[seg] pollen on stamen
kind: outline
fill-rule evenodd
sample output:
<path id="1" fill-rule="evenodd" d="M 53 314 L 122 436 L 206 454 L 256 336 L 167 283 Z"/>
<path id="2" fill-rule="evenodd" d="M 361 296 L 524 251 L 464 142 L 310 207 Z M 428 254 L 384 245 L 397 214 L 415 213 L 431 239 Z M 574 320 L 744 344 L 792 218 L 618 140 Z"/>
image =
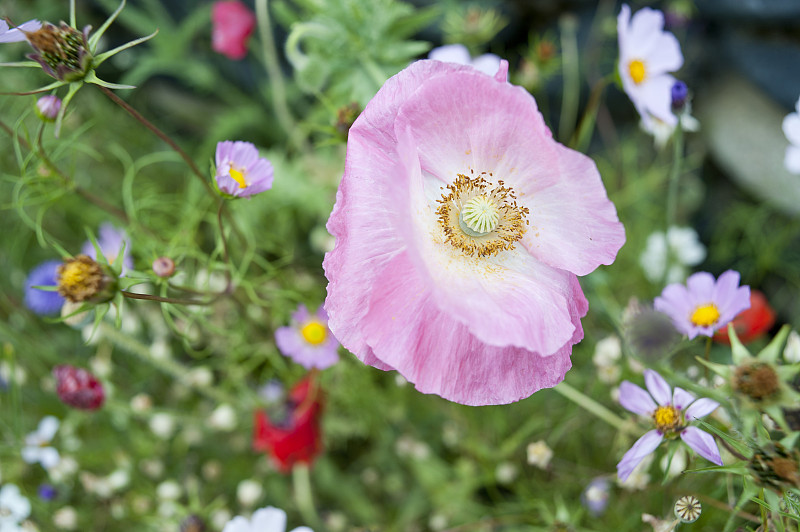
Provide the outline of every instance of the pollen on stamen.
<path id="1" fill-rule="evenodd" d="M 436 213 L 447 242 L 469 256 L 487 257 L 496 255 L 500 252 L 514 249 L 515 243 L 521 239 L 528 224 L 526 217 L 529 213 L 529 208 L 517 205 L 515 195 L 512 189 L 505 187 L 503 181 L 498 180 L 496 187 L 490 188 L 491 184 L 483 177 L 488 172 L 483 172 L 477 177 L 469 177 L 463 174 L 458 174 L 454 182 L 447 186 L 448 191 L 437 201 L 441 204 Z M 474 170 L 470 169 L 470 173 L 474 174 Z"/>

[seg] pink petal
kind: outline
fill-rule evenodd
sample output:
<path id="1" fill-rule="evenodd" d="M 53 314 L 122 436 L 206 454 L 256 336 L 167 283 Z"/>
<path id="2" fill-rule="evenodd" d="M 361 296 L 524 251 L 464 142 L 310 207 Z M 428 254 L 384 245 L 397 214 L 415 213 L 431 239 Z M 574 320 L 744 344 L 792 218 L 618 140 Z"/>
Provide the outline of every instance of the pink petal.
<path id="1" fill-rule="evenodd" d="M 651 430 L 645 434 L 638 440 L 634 444 L 625 454 L 621 460 L 617 465 L 618 476 L 621 481 L 625 481 L 630 475 L 638 464 L 648 455 L 652 453 L 661 443 L 663 437 L 657 430 Z"/>
<path id="2" fill-rule="evenodd" d="M 715 410 L 719 405 L 719 403 L 711 399 L 705 398 L 700 398 L 690 405 L 686 410 L 686 420 L 699 419 L 706 416 Z"/>
<path id="3" fill-rule="evenodd" d="M 660 374 L 653 370 L 647 369 L 644 373 L 645 382 L 648 390 L 657 403 L 662 406 L 671 404 L 672 396 L 671 389 L 667 382 L 663 378 Z"/>
<path id="4" fill-rule="evenodd" d="M 619 389 L 619 400 L 621 405 L 629 411 L 641 415 L 650 415 L 657 407 L 650 394 L 640 387 L 626 380 L 621 383 Z"/>
<path id="5" fill-rule="evenodd" d="M 681 439 L 691 448 L 704 458 L 718 465 L 723 465 L 721 457 L 716 443 L 711 435 L 695 427 L 687 427 L 680 435 Z"/>

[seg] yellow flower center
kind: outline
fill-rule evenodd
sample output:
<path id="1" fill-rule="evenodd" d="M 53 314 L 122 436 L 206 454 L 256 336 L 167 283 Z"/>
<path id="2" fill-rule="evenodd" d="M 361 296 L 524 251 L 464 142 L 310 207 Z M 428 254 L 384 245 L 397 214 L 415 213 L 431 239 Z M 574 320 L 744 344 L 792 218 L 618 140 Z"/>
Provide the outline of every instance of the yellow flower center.
<path id="1" fill-rule="evenodd" d="M 84 285 L 89 277 L 93 272 L 93 264 L 75 260 L 64 264 L 60 270 L 59 285 L 66 289 L 72 289 Z"/>
<path id="2" fill-rule="evenodd" d="M 326 341 L 327 335 L 327 328 L 322 324 L 316 321 L 308 322 L 301 330 L 301 333 L 304 339 L 309 343 L 313 345 L 319 345 Z"/>
<path id="3" fill-rule="evenodd" d="M 691 315 L 690 320 L 695 326 L 708 327 L 716 323 L 720 317 L 720 313 L 716 306 L 712 303 L 709 304 L 698 306 Z"/>
<path id="4" fill-rule="evenodd" d="M 229 170 L 229 176 L 233 179 L 239 184 L 239 188 L 242 189 L 246 188 L 248 185 L 245 179 L 246 172 L 238 170 L 231 166 Z"/>
<path id="5" fill-rule="evenodd" d="M 477 178 L 459 174 L 454 182 L 447 186 L 447 192 L 437 201 L 440 205 L 436 212 L 447 242 L 469 256 L 484 257 L 494 255 L 501 251 L 514 249 L 515 243 L 521 239 L 528 224 L 526 217 L 529 213 L 529 208 L 517 205 L 514 191 L 510 188 L 505 187 L 503 181 L 498 180 L 494 189 L 484 176 L 493 176 L 485 172 Z"/>
<path id="6" fill-rule="evenodd" d="M 58 292 L 64 297 L 73 303 L 88 300 L 97 296 L 107 283 L 103 271 L 98 263 L 86 255 L 79 255 L 73 258 L 69 258 L 59 267 L 57 276 Z"/>
<path id="7" fill-rule="evenodd" d="M 681 417 L 679 412 L 673 405 L 668 405 L 664 406 L 660 406 L 653 412 L 653 419 L 657 429 L 663 433 L 669 433 L 674 431 L 681 423 Z"/>
<path id="8" fill-rule="evenodd" d="M 644 63 L 640 60 L 631 60 L 628 65 L 629 73 L 634 83 L 639 84 L 643 82 L 646 76 L 646 71 Z"/>

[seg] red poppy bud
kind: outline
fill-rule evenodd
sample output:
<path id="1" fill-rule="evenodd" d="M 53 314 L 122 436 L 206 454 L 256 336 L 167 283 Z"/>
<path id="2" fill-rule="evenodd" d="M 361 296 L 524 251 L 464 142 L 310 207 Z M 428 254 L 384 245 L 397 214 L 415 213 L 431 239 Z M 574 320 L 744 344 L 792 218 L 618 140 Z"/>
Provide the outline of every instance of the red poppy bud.
<path id="1" fill-rule="evenodd" d="M 776 316 L 774 311 L 769 305 L 764 294 L 760 291 L 751 289 L 750 298 L 750 308 L 739 313 L 732 321 L 733 326 L 738 338 L 743 344 L 747 344 L 758 338 L 770 330 L 774 324 Z M 730 345 L 728 334 L 727 325 L 716 332 L 713 338 L 717 342 Z"/>
<path id="2" fill-rule="evenodd" d="M 62 402 L 75 408 L 86 410 L 96 410 L 103 404 L 105 397 L 102 385 L 92 374 L 83 369 L 67 365 L 60 365 L 53 369 L 53 374 L 57 382 L 57 393 Z"/>
<path id="3" fill-rule="evenodd" d="M 317 385 L 309 378 L 305 378 L 292 389 L 286 402 L 286 415 L 283 421 L 272 422 L 266 412 L 258 409 L 254 415 L 254 425 L 253 446 L 254 450 L 267 452 L 273 459 L 278 468 L 283 472 L 289 472 L 295 463 L 300 462 L 310 464 L 322 449 L 320 425 L 320 416 L 322 408 L 321 395 Z"/>

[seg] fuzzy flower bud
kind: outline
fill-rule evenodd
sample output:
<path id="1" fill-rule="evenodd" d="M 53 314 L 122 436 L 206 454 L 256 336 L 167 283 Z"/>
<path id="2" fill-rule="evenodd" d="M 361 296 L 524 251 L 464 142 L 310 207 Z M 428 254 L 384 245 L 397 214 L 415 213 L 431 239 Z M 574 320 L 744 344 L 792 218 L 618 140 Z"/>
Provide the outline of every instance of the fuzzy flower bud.
<path id="1" fill-rule="evenodd" d="M 39 99 L 36 104 L 36 112 L 40 119 L 47 122 L 55 121 L 60 110 L 62 103 L 61 99 L 54 95 L 46 95 Z"/>
<path id="2" fill-rule="evenodd" d="M 673 111 L 678 112 L 683 110 L 687 101 L 689 93 L 687 85 L 678 79 L 671 87 L 671 99 Z"/>

